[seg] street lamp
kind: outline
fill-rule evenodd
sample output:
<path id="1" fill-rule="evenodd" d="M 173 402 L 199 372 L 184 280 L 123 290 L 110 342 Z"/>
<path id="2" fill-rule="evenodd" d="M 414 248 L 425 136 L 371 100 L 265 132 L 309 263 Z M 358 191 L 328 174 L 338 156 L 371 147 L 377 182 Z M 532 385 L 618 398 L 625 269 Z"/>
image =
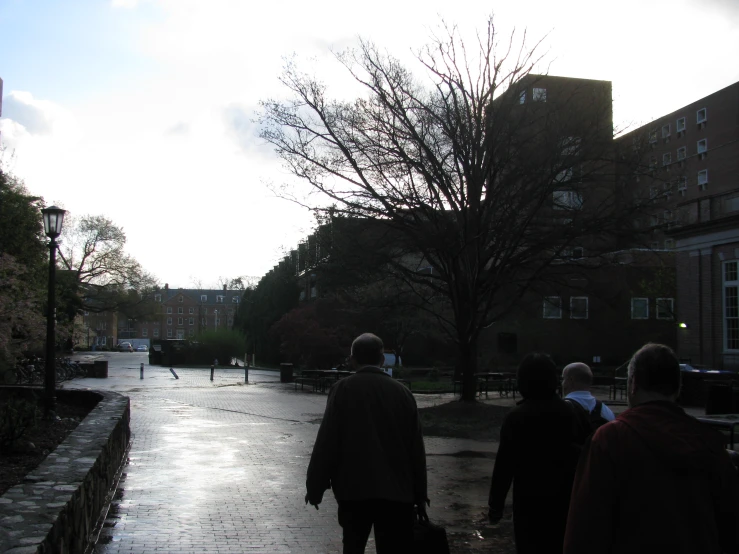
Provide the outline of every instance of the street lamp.
<path id="1" fill-rule="evenodd" d="M 55 390 L 56 386 L 55 373 L 55 318 L 56 312 L 55 289 L 56 254 L 57 244 L 56 239 L 61 233 L 64 217 L 66 211 L 55 206 L 42 209 L 44 229 L 46 236 L 50 238 L 49 248 L 50 252 L 49 278 L 48 285 L 47 328 L 45 377 L 45 413 L 47 417 L 51 416 L 55 409 Z"/>

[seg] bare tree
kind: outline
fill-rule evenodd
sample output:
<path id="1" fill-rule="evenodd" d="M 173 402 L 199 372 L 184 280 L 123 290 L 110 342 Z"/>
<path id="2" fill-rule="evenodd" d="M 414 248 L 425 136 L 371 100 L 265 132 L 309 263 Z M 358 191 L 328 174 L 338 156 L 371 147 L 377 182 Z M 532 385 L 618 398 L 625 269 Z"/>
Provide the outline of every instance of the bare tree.
<path id="1" fill-rule="evenodd" d="M 331 99 L 325 84 L 288 63 L 280 80 L 291 94 L 289 101 L 271 100 L 262 101 L 262 137 L 273 145 L 289 171 L 310 185 L 337 216 L 380 220 L 392 234 L 392 269 L 425 297 L 458 346 L 457 367 L 463 378 L 463 400 L 474 401 L 478 338 L 481 330 L 509 312 L 527 291 L 558 274 L 548 271 L 577 246 L 587 252 L 580 264 L 585 265 L 626 244 L 632 231 L 631 202 L 624 199 L 615 176 L 610 83 L 592 87 L 592 81 L 559 86 L 556 79 L 531 73 L 540 60 L 536 44 L 530 48 L 513 34 L 499 43 L 492 17 L 471 52 L 453 27 L 448 27 L 416 56 L 427 74 L 425 85 L 393 57 L 363 40 L 357 49 L 337 55 L 337 59 L 366 93 L 352 102 Z M 539 82 L 554 83 L 548 92 Z"/>
<path id="2" fill-rule="evenodd" d="M 130 305 L 133 297 L 128 292 L 132 290 L 137 291 L 139 301 L 147 300 L 148 295 L 157 285 L 156 279 L 142 268 L 140 264 L 124 250 L 126 240 L 125 231 L 104 216 L 94 216 L 88 215 L 77 219 L 69 219 L 63 230 L 62 238 L 60 242 L 60 256 L 62 266 L 75 276 L 74 282 L 82 288 L 84 308 L 90 311 L 100 311 L 115 310 Z"/>

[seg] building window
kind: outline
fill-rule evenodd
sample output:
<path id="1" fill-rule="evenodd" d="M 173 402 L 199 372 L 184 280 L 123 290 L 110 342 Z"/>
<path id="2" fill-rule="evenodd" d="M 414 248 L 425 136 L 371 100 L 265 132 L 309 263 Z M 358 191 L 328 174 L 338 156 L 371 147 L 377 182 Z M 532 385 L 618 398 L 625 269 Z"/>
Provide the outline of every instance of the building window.
<path id="1" fill-rule="evenodd" d="M 705 159 L 707 151 L 707 139 L 703 139 L 698 141 L 697 142 L 697 151 L 699 159 Z"/>
<path id="2" fill-rule="evenodd" d="M 663 320 L 674 320 L 674 298 L 656 298 L 656 318 Z"/>
<path id="3" fill-rule="evenodd" d="M 663 166 L 667 166 L 671 164 L 671 153 L 664 153 L 663 156 L 662 160 L 662 164 Z"/>
<path id="4" fill-rule="evenodd" d="M 167 332 L 167 336 L 168 338 L 172 338 L 173 334 L 173 333 L 172 329 L 168 329 Z"/>
<path id="5" fill-rule="evenodd" d="M 200 301 L 203 302 L 207 302 L 207 295 L 201 295 L 200 297 Z"/>
<path id="6" fill-rule="evenodd" d="M 191 307 L 189 309 L 189 314 L 194 314 L 194 309 L 195 308 Z"/>
<path id="7" fill-rule="evenodd" d="M 190 317 L 192 318 L 189 318 L 189 324 L 190 326 L 194 325 L 194 318 Z"/>
<path id="8" fill-rule="evenodd" d="M 519 104 L 524 104 L 526 100 L 526 92 L 524 89 L 519 95 Z"/>
<path id="9" fill-rule="evenodd" d="M 179 317 L 178 320 L 178 325 L 183 325 L 183 319 L 185 318 Z"/>
<path id="10" fill-rule="evenodd" d="M 699 190 L 704 191 L 706 190 L 708 182 L 708 170 L 702 170 L 698 172 L 698 177 L 697 181 Z"/>
<path id="11" fill-rule="evenodd" d="M 577 191 L 553 191 L 553 205 L 554 209 L 563 210 L 577 210 L 581 208 L 583 204 L 582 197 Z"/>
<path id="12" fill-rule="evenodd" d="M 649 319 L 649 302 L 648 298 L 631 298 L 631 319 Z"/>
<path id="13" fill-rule="evenodd" d="M 178 329 L 177 332 L 177 339 L 179 339 L 181 340 L 185 338 L 185 330 L 183 329 Z"/>
<path id="14" fill-rule="evenodd" d="M 238 304 L 239 302 L 239 298 L 238 296 L 234 296 L 233 298 L 232 296 L 232 303 Z"/>
<path id="15" fill-rule="evenodd" d="M 588 319 L 588 297 L 570 297 L 570 319 Z"/>
<path id="16" fill-rule="evenodd" d="M 182 303 L 184 300 L 184 299 L 183 295 L 180 295 L 178 299 L 178 302 Z"/>
<path id="17" fill-rule="evenodd" d="M 532 93 L 532 100 L 535 102 L 546 102 L 547 98 L 547 88 L 538 88 L 534 87 Z"/>
<path id="18" fill-rule="evenodd" d="M 155 328 L 153 331 L 153 337 L 158 338 L 159 336 L 159 329 Z"/>
<path id="19" fill-rule="evenodd" d="M 148 335 L 148 328 L 144 327 L 141 329 L 142 337 L 147 337 Z"/>
<path id="20" fill-rule="evenodd" d="M 561 143 L 562 155 L 575 155 L 579 153 L 581 142 L 581 137 L 571 136 L 562 139 Z"/>
<path id="21" fill-rule="evenodd" d="M 188 334 L 190 336 L 194 336 L 195 331 L 193 330 L 195 329 L 189 329 Z"/>
<path id="22" fill-rule="evenodd" d="M 723 272 L 724 290 L 724 346 L 725 350 L 739 350 L 739 289 L 738 260 L 724 262 Z"/>
<path id="23" fill-rule="evenodd" d="M 701 124 L 706 122 L 707 120 L 707 111 L 706 107 L 696 111 L 696 120 L 697 124 Z"/>
<path id="24" fill-rule="evenodd" d="M 203 326 L 207 326 L 207 318 L 201 318 L 201 325 Z"/>
<path id="25" fill-rule="evenodd" d="M 161 294 L 155 294 L 154 297 L 154 301 L 157 302 L 161 302 L 162 299 Z"/>
<path id="26" fill-rule="evenodd" d="M 167 307 L 166 312 L 168 314 L 172 314 L 172 307 Z"/>
<path id="27" fill-rule="evenodd" d="M 172 323 L 172 319 L 173 318 L 169 317 L 167 319 L 167 325 L 171 325 Z"/>
<path id="28" fill-rule="evenodd" d="M 686 195 L 687 187 L 687 178 L 683 176 L 683 177 L 679 178 L 677 182 L 677 189 L 681 196 L 685 196 Z"/>
<path id="29" fill-rule="evenodd" d="M 184 308 L 182 307 L 178 307 L 178 314 L 183 314 L 184 312 Z"/>
<path id="30" fill-rule="evenodd" d="M 686 121 L 685 117 L 682 117 L 677 119 L 676 124 L 676 131 L 679 132 L 684 132 L 686 127 Z"/>
<path id="31" fill-rule="evenodd" d="M 667 138 L 671 135 L 670 128 L 670 124 L 666 124 L 662 126 L 661 130 L 661 134 L 662 138 Z"/>
<path id="32" fill-rule="evenodd" d="M 656 129 L 649 132 L 649 143 L 652 144 L 656 143 L 658 138 L 657 134 L 657 130 Z"/>
<path id="33" fill-rule="evenodd" d="M 545 297 L 543 303 L 543 318 L 548 319 L 561 319 L 562 315 L 562 310 L 561 297 L 557 296 L 552 296 L 548 297 Z"/>
<path id="34" fill-rule="evenodd" d="M 686 146 L 685 148 L 684 146 L 677 149 L 677 160 L 680 161 L 685 159 L 686 157 Z"/>
<path id="35" fill-rule="evenodd" d="M 221 295 L 217 295 L 216 298 L 216 303 L 224 303 L 225 297 L 226 296 Z"/>
<path id="36" fill-rule="evenodd" d="M 99 338 L 101 339 L 100 344 L 104 346 L 107 344 L 107 337 L 105 336 L 103 336 Z"/>

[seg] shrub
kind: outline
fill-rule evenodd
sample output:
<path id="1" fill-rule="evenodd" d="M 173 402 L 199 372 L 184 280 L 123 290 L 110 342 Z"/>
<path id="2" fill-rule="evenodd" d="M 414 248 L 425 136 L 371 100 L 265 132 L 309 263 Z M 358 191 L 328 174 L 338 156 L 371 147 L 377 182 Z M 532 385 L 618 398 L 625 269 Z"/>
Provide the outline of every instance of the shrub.
<path id="1" fill-rule="evenodd" d="M 38 418 L 38 408 L 35 402 L 23 399 L 15 398 L 7 398 L 0 407 L 0 450 L 12 447 L 23 435 L 28 429 L 35 426 Z"/>

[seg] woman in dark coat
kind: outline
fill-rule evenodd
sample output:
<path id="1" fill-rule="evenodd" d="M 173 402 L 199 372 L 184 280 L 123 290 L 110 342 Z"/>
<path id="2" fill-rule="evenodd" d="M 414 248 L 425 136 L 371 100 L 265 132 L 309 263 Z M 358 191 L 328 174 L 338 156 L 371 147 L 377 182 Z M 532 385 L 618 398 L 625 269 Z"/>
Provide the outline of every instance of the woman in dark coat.
<path id="1" fill-rule="evenodd" d="M 557 393 L 559 376 L 554 363 L 548 355 L 532 353 L 525 357 L 518 368 L 517 385 L 523 399 L 506 417 L 502 425 L 500 442 L 493 472 L 489 498 L 489 517 L 492 524 L 500 520 L 508 491 L 513 482 L 513 520 L 517 554 L 561 554 L 572 485 L 579 452 L 574 442 L 575 421 L 573 412 Z"/>

